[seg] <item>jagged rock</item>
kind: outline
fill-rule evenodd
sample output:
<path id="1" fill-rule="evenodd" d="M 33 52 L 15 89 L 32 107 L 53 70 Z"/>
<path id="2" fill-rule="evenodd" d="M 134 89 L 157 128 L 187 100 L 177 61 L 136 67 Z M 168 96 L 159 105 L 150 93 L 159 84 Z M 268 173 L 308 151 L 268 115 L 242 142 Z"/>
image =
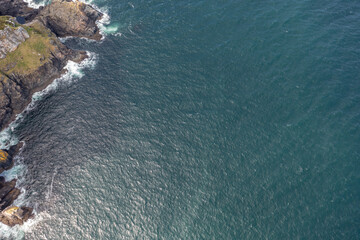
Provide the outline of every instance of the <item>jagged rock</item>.
<path id="1" fill-rule="evenodd" d="M 17 188 L 13 188 L 10 192 L 9 191 L 5 197 L 1 199 L 0 205 L 0 209 L 4 209 L 6 207 L 10 206 L 16 199 L 20 194 L 21 193 L 19 189 Z"/>
<path id="2" fill-rule="evenodd" d="M 9 206 L 0 213 L 0 221 L 5 224 L 9 226 L 13 226 L 17 224 L 22 224 L 26 221 L 33 216 L 32 211 L 32 209 L 28 207 L 21 207 L 13 206 Z"/>
<path id="3" fill-rule="evenodd" d="M 33 93 L 44 88 L 56 78 L 60 77 L 64 72 L 64 68 L 68 61 L 69 60 L 79 62 L 86 58 L 86 52 L 73 50 L 68 48 L 52 33 L 39 21 L 36 20 L 26 25 L 34 28 L 42 34 L 47 36 L 46 44 L 48 44 L 49 54 L 45 57 L 41 56 L 36 52 L 31 49 L 28 50 L 34 54 L 33 58 L 27 61 L 32 61 L 32 66 L 35 59 L 40 59 L 37 67 L 32 69 L 21 72 L 18 69 L 16 61 L 5 64 L 1 64 L 1 58 L 0 61 L 0 130 L 7 126 L 14 119 L 16 114 L 20 113 L 28 104 L 31 100 L 31 97 Z"/>
<path id="4" fill-rule="evenodd" d="M 5 178 L 2 176 L 0 176 L 0 188 L 2 188 L 4 183 L 5 183 Z"/>
<path id="5" fill-rule="evenodd" d="M 4 177 L 0 177 L 0 222 L 1 222 L 10 226 L 13 226 L 17 224 L 21 224 L 29 218 L 32 217 L 32 208 L 26 207 L 17 207 L 12 205 L 17 198 L 22 192 L 17 188 L 16 189 L 16 184 L 17 180 L 16 179 L 6 182 Z M 7 160 L 12 154 L 16 154 L 21 146 L 21 143 L 8 151 L 7 155 L 5 154 Z"/>
<path id="6" fill-rule="evenodd" d="M 0 9 L 0 16 L 9 15 L 15 17 L 20 15 L 24 17 L 27 20 L 32 20 L 38 13 L 39 9 L 33 9 L 29 7 L 27 3 L 22 0 L 1 0 Z"/>
<path id="7" fill-rule="evenodd" d="M 38 18 L 59 37 L 73 36 L 76 37 L 84 37 L 97 40 L 100 40 L 102 37 L 96 24 L 96 21 L 101 19 L 103 14 L 96 10 L 91 6 L 81 2 L 77 0 L 73 1 L 69 0 L 53 0 L 51 4 L 43 8 L 39 13 Z"/>
<path id="8" fill-rule="evenodd" d="M 22 143 L 20 143 L 16 145 L 11 147 L 8 151 L 4 150 L 0 150 L 0 172 L 1 174 L 4 170 L 8 170 L 13 166 L 14 162 L 14 157 L 18 152 L 21 147 L 22 147 Z M 1 196 L 0 198 L 1 200 Z"/>
<path id="9" fill-rule="evenodd" d="M 6 162 L 8 158 L 9 154 L 4 150 L 0 150 L 0 164 Z"/>
<path id="10" fill-rule="evenodd" d="M 26 40 L 29 36 L 28 32 L 22 27 L 13 28 L 8 26 L 7 26 L 2 30 L 0 30 L 0 58 L 5 58 L 7 54 L 8 53 L 14 51 L 20 44 Z"/>
<path id="11" fill-rule="evenodd" d="M 0 189 L 0 210 L 1 210 L 5 209 L 8 205 L 4 204 L 2 200 L 14 189 L 16 184 L 16 180 L 15 179 L 9 182 L 5 182 L 1 188 Z"/>
<path id="12" fill-rule="evenodd" d="M 7 151 L 3 150 L 0 150 L 0 173 L 3 172 L 3 171 L 11 168 L 13 164 L 13 160 L 12 156 L 9 155 Z"/>
<path id="13" fill-rule="evenodd" d="M 64 72 L 64 68 L 69 60 L 79 62 L 87 57 L 86 52 L 70 49 L 60 42 L 57 36 L 63 37 L 67 36 L 84 37 L 97 40 L 102 39 L 96 23 L 103 15 L 90 6 L 75 0 L 53 0 L 51 4 L 38 10 L 29 8 L 22 0 L 0 0 L 0 16 L 7 15 L 15 17 L 22 16 L 28 22 L 21 26 L 15 23 L 3 24 L 0 33 L 0 131 L 4 129 L 30 102 L 32 94 L 43 89 Z M 6 182 L 4 178 L 0 176 L 0 222 L 11 226 L 21 224 L 33 215 L 32 208 L 12 206 L 13 202 L 20 194 L 20 190 L 16 188 L 16 179 Z M 14 156 L 22 145 L 12 146 L 8 151 L 0 150 L 0 173 L 12 167 Z"/>
<path id="14" fill-rule="evenodd" d="M 4 177 L 0 177 L 0 222 L 1 222 L 10 226 L 13 226 L 17 224 L 21 224 L 29 218 L 32 217 L 32 208 L 26 207 L 17 207 L 12 205 L 17 198 L 22 192 L 17 188 L 16 189 L 16 184 L 17 180 L 16 179 L 6 182 Z M 6 159 L 5 162 L 10 158 L 16 154 L 19 150 L 23 144 L 19 144 L 12 147 L 6 152 L 2 150 L 0 152 L 0 156 L 5 156 Z"/>

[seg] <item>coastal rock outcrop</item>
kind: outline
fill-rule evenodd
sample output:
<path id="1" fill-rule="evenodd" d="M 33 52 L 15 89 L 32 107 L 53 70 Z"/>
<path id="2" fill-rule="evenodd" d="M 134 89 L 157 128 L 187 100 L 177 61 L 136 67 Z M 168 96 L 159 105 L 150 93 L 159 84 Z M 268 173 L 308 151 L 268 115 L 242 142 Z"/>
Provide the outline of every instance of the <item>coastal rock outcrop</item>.
<path id="1" fill-rule="evenodd" d="M 22 144 L 21 143 L 14 146 L 13 146 L 8 150 L 0 150 L 0 173 L 1 173 L 6 170 L 8 170 L 13 166 L 14 162 L 14 157 L 22 146 Z"/>
<path id="2" fill-rule="evenodd" d="M 25 221 L 32 216 L 32 209 L 28 207 L 17 207 L 12 205 L 17 198 L 21 192 L 16 186 L 16 179 L 6 182 L 4 177 L 0 177 L 0 221 L 10 226 L 13 226 L 17 224 L 21 224 Z M 0 173 L 11 168 L 14 163 L 14 157 L 18 152 L 22 145 L 23 144 L 19 144 L 11 147 L 8 151 L 4 150 L 0 150 Z"/>
<path id="3" fill-rule="evenodd" d="M 83 37 L 100 41 L 102 37 L 96 23 L 103 15 L 90 6 L 76 0 L 55 0 L 48 6 L 37 9 L 29 8 L 23 0 L 1 0 L 0 7 L 0 132 L 15 119 L 16 114 L 21 113 L 31 100 L 32 94 L 43 89 L 55 79 L 59 77 L 66 71 L 64 68 L 69 60 L 79 63 L 87 57 L 86 52 L 68 48 L 57 38 L 66 36 Z M 6 182 L 4 178 L 0 176 L 0 222 L 12 226 L 22 223 L 32 216 L 32 209 L 28 207 L 18 207 L 13 205 L 15 199 L 19 196 L 21 191 L 16 186 L 16 179 Z M 0 149 L 0 173 L 11 168 L 14 163 L 14 157 L 21 145 L 11 147 L 8 151 Z"/>
<path id="4" fill-rule="evenodd" d="M 0 16 L 0 31 L 3 25 L 3 38 L 0 43 L 0 130 L 4 129 L 15 117 L 15 115 L 21 112 L 29 102 L 33 93 L 44 88 L 56 78 L 60 76 L 65 71 L 63 69 L 69 60 L 79 62 L 86 58 L 86 53 L 82 51 L 78 51 L 67 48 L 57 37 L 71 36 L 78 37 L 83 37 L 98 40 L 102 37 L 96 23 L 103 16 L 100 12 L 88 5 L 78 1 L 64 0 L 53 0 L 51 4 L 36 11 L 36 15 L 32 16 L 33 20 L 23 25 L 18 24 L 13 20 L 9 21 L 9 16 Z M 21 0 L 13 0 L 14 5 L 12 11 L 1 8 L 1 12 L 5 12 L 10 14 L 15 17 L 23 12 L 25 8 Z M 11 1 L 4 2 L 11 8 Z"/>
<path id="5" fill-rule="evenodd" d="M 19 26 L 17 26 L 14 19 L 9 17 L 8 18 L 3 16 L 1 21 L 7 23 L 7 25 L 4 24 L 4 29 L 0 29 L 0 59 L 6 57 L 7 53 L 14 51 L 15 51 L 18 46 L 28 38 L 29 38 L 29 34 L 28 33 L 23 27 Z"/>
<path id="6" fill-rule="evenodd" d="M 0 16 L 8 15 L 13 16 L 21 16 L 25 18 L 26 20 L 31 21 L 39 13 L 37 12 L 43 8 L 38 9 L 34 9 L 29 7 L 27 3 L 22 0 L 1 0 L 0 7 Z"/>
<path id="7" fill-rule="evenodd" d="M 13 226 L 17 224 L 21 224 L 28 219 L 33 216 L 32 208 L 26 207 L 21 207 L 13 206 L 12 204 L 21 193 L 19 189 L 15 187 L 16 185 L 16 180 L 14 179 L 6 183 L 4 177 L 0 177 L 0 221 L 6 225 Z"/>
<path id="8" fill-rule="evenodd" d="M 48 29 L 39 21 L 36 20 L 23 26 L 27 29 L 29 37 L 12 52 L 8 52 L 5 58 L 0 59 L 0 129 L 3 129 L 8 123 L 14 119 L 15 115 L 21 112 L 30 101 L 33 93 L 44 88 L 63 73 L 68 60 L 79 62 L 83 60 L 86 56 L 85 51 L 76 51 L 68 48 Z"/>
<path id="9" fill-rule="evenodd" d="M 0 173 L 1 173 L 5 170 L 7 170 L 11 168 L 13 164 L 13 159 L 11 155 L 10 156 L 8 152 L 4 150 L 0 150 Z"/>
<path id="10" fill-rule="evenodd" d="M 6 208 L 0 213 L 0 221 L 9 226 L 14 226 L 18 224 L 22 224 L 30 218 L 33 217 L 32 208 L 26 207 L 22 207 L 10 206 Z"/>
<path id="11" fill-rule="evenodd" d="M 77 0 L 74 1 L 70 0 L 53 0 L 51 4 L 43 8 L 39 13 L 38 18 L 59 37 L 65 37 L 69 36 L 78 37 L 83 37 L 96 40 L 100 40 L 102 36 L 96 24 L 96 21 L 101 20 L 102 14 L 91 6 Z"/>

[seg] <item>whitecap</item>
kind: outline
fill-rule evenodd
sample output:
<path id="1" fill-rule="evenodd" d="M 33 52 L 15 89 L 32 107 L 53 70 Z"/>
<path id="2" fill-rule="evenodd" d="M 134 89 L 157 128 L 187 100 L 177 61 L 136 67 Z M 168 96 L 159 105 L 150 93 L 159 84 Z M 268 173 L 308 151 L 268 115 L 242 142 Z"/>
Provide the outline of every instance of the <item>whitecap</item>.
<path id="1" fill-rule="evenodd" d="M 59 78 L 54 80 L 53 82 L 44 89 L 40 91 L 33 94 L 32 99 L 29 105 L 25 109 L 22 113 L 16 115 L 16 119 L 6 128 L 0 132 L 0 149 L 8 149 L 12 146 L 16 145 L 18 143 L 18 139 L 14 133 L 15 128 L 21 123 L 25 115 L 30 111 L 36 107 L 37 102 L 41 100 L 47 94 L 57 89 L 61 83 L 70 83 L 77 79 L 81 79 L 84 75 L 83 70 L 87 68 L 93 69 L 97 62 L 97 56 L 95 53 L 87 51 L 88 58 L 87 58 L 80 63 L 72 62 L 74 61 L 69 61 L 64 68 L 68 71 Z"/>
<path id="2" fill-rule="evenodd" d="M 47 5 L 47 4 L 51 2 L 48 0 L 37 1 L 31 0 L 24 0 L 24 2 L 28 3 L 28 6 L 32 8 L 38 9 L 39 7 Z"/>
<path id="3" fill-rule="evenodd" d="M 46 212 L 36 213 L 34 210 L 35 216 L 35 217 L 26 221 L 23 225 L 17 225 L 13 227 L 10 227 L 6 225 L 2 224 L 0 224 L 0 238 L 4 240 L 20 240 L 25 238 L 25 233 L 35 231 L 37 224 L 45 220 L 45 219 L 49 219 L 52 217 Z"/>
<path id="4" fill-rule="evenodd" d="M 12 146 L 16 145 L 18 142 L 18 138 L 13 134 L 14 130 L 17 125 L 16 120 L 13 122 L 6 128 L 2 131 L 0 133 L 0 149 L 7 149 L 7 150 Z"/>
<path id="5" fill-rule="evenodd" d="M 44 96 L 57 89 L 62 83 L 69 84 L 78 79 L 82 78 L 84 74 L 83 70 L 87 68 L 91 69 L 95 67 L 97 62 L 97 55 L 91 52 L 87 52 L 88 57 L 80 63 L 69 61 L 65 67 L 67 71 L 64 75 L 54 81 L 43 90 L 33 94 L 30 104 L 26 107 L 24 111 L 16 116 L 16 119 L 7 128 L 0 132 L 0 149 L 8 149 L 12 146 L 16 145 L 19 141 L 17 137 L 14 133 L 15 128 L 19 125 L 29 111 L 35 108 L 37 104 Z M 24 177 L 28 168 L 25 165 L 21 156 L 21 152 L 25 145 L 23 141 L 23 146 L 20 150 L 19 154 L 15 157 L 15 165 L 10 170 L 3 172 L 0 176 L 4 176 L 7 182 L 15 178 L 17 179 L 17 187 L 19 187 L 21 191 L 20 196 L 15 200 L 14 204 L 20 206 L 30 206 L 26 198 L 26 189 L 21 186 L 25 179 Z M 34 211 L 35 217 L 29 220 L 22 225 L 21 226 L 17 225 L 13 227 L 9 227 L 1 223 L 0 224 L 0 239 L 23 239 L 25 232 L 31 231 L 37 223 L 41 222 L 48 213 L 44 212 L 37 214 L 35 206 Z M 49 187 L 47 198 L 51 197 L 53 181 L 56 173 L 55 172 Z"/>
<path id="6" fill-rule="evenodd" d="M 105 26 L 103 30 L 103 33 L 108 34 L 116 34 L 118 32 L 119 26 L 118 24 L 110 24 L 112 25 Z"/>
<path id="7" fill-rule="evenodd" d="M 106 35 L 111 34 L 116 34 L 118 27 L 116 30 L 114 26 L 107 26 L 111 23 L 109 14 L 108 13 L 108 9 L 105 7 L 101 7 L 101 8 L 96 5 L 93 0 L 79 0 L 82 2 L 87 4 L 91 6 L 95 9 L 103 14 L 103 17 L 99 20 L 96 23 L 102 36 L 102 40 L 104 40 Z M 28 3 L 29 7 L 35 8 L 37 9 L 42 6 L 44 6 L 50 3 L 52 1 L 48 0 L 42 0 L 38 1 L 30 0 L 23 0 Z"/>
<path id="8" fill-rule="evenodd" d="M 87 51 L 88 58 L 87 58 L 83 61 L 81 63 L 77 63 L 72 61 L 68 61 L 67 65 L 63 68 L 67 70 L 67 72 L 59 78 L 54 80 L 51 84 L 41 91 L 37 92 L 33 94 L 31 103 L 28 106 L 25 110 L 26 111 L 32 110 L 35 106 L 38 101 L 42 99 L 46 95 L 51 92 L 57 89 L 61 83 L 70 83 L 74 81 L 83 77 L 84 75 L 83 70 L 87 68 L 91 69 L 95 67 L 97 60 L 97 55 L 94 53 Z"/>

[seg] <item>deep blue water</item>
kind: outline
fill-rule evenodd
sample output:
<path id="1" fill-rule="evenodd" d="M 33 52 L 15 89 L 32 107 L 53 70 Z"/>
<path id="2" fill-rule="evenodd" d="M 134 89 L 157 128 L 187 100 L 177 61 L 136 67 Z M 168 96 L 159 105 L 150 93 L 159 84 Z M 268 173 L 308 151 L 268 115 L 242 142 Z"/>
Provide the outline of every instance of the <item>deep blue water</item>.
<path id="1" fill-rule="evenodd" d="M 27 239 L 360 239 L 360 1 L 341 1 L 275 0 L 271 1 L 243 0 L 185 0 L 173 1 L 151 0 L 96 0 L 92 2 L 102 9 L 107 9 L 111 19 L 106 38 L 100 43 L 72 39 L 65 41 L 68 46 L 93 52 L 96 56 L 96 66 L 84 69 L 82 78 L 63 82 L 55 90 L 44 96 L 15 129 L 15 134 L 26 143 L 22 155 L 27 170 L 21 185 L 26 191 L 26 202 L 37 209 L 37 223 L 18 232 Z"/>

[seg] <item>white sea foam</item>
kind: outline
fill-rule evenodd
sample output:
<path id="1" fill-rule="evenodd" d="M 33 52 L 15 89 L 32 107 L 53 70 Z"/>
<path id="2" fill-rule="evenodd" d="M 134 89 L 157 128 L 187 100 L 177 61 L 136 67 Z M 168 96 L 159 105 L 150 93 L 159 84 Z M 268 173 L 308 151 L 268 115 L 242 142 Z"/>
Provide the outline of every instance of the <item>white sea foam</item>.
<path id="1" fill-rule="evenodd" d="M 91 1 L 81 0 L 81 1 L 90 5 L 95 9 L 103 14 L 102 18 L 96 22 L 97 25 L 99 29 L 101 36 L 102 34 L 102 39 L 100 40 L 104 40 L 106 36 L 109 32 L 108 33 L 108 28 L 111 22 L 109 12 L 108 14 L 108 9 L 103 7 L 104 8 L 100 8 L 94 4 L 93 5 L 93 1 Z M 117 32 L 117 29 L 116 30 Z"/>
<path id="2" fill-rule="evenodd" d="M 38 1 L 28 0 L 24 0 L 24 2 L 28 3 L 28 6 L 32 8 L 38 9 L 39 7 L 47 5 L 50 1 L 51 0 L 42 0 Z"/>
<path id="3" fill-rule="evenodd" d="M 70 60 L 64 68 L 68 71 L 64 75 L 57 79 L 43 90 L 34 94 L 33 94 L 31 103 L 26 108 L 23 112 L 17 115 L 16 118 L 7 128 L 0 132 L 0 149 L 8 149 L 12 146 L 16 145 L 19 141 L 17 136 L 14 133 L 15 128 L 19 125 L 28 112 L 34 109 L 39 101 L 46 95 L 55 90 L 62 84 L 69 84 L 76 80 L 81 78 L 84 76 L 83 69 L 88 68 L 94 68 L 97 61 L 97 55 L 88 51 L 87 53 L 89 57 L 80 63 L 76 63 Z M 38 214 L 36 211 L 36 203 L 35 203 L 34 211 L 35 217 L 27 221 L 22 225 L 17 225 L 14 227 L 10 227 L 0 223 L 0 239 L 24 239 L 26 232 L 30 232 L 35 229 L 37 224 L 45 219 L 52 218 L 49 214 L 44 211 Z M 22 185 L 27 168 L 23 163 L 20 152 L 15 160 L 15 164 L 13 168 L 0 174 L 8 181 L 15 178 L 18 179 L 17 186 Z M 99 28 L 104 38 L 107 34 L 106 25 L 110 25 L 110 17 L 107 10 L 98 8 L 92 1 L 83 1 L 103 13 L 103 18 L 97 22 Z M 21 206 L 29 206 L 26 197 L 26 189 L 21 187 L 21 195 L 15 200 L 14 204 Z M 27 2 L 31 8 L 39 8 L 40 6 L 44 6 L 51 2 L 48 0 L 42 0 L 38 1 L 28 0 L 23 0 Z M 56 171 L 49 186 L 47 198 L 50 198 L 52 191 L 53 178 L 55 177 Z M 116 31 L 114 27 L 112 27 L 109 32 Z"/>
<path id="4" fill-rule="evenodd" d="M 22 225 L 17 225 L 13 227 L 10 227 L 6 225 L 2 224 L 0 224 L 0 238 L 4 240 L 20 240 L 25 238 L 25 233 L 34 231 L 36 229 L 36 225 L 42 221 L 46 219 L 50 219 L 52 217 L 46 212 L 37 213 L 35 212 L 35 217 L 27 221 Z"/>
<path id="5" fill-rule="evenodd" d="M 110 22 L 110 17 L 108 13 L 108 9 L 105 7 L 99 7 L 95 4 L 93 0 L 80 0 L 80 1 L 92 6 L 95 9 L 103 14 L 103 17 L 99 20 L 97 21 L 97 25 L 99 29 L 102 36 L 102 40 L 106 38 L 104 37 L 109 34 L 116 34 L 118 29 L 118 26 L 110 25 L 111 21 Z M 23 1 L 27 2 L 30 7 L 38 9 L 39 7 L 44 6 L 50 3 L 52 1 L 48 0 L 41 0 L 37 1 L 31 0 L 25 0 Z"/>
<path id="6" fill-rule="evenodd" d="M 15 128 L 19 125 L 29 111 L 33 110 L 41 99 L 46 95 L 54 91 L 62 84 L 69 84 L 84 76 L 83 70 L 87 68 L 94 68 L 97 61 L 97 55 L 91 52 L 87 52 L 89 57 L 80 63 L 76 63 L 70 60 L 65 67 L 67 71 L 64 75 L 54 81 L 42 91 L 33 94 L 31 103 L 26 108 L 24 111 L 16 116 L 16 120 L 11 123 L 7 128 L 0 132 L 0 149 L 8 149 L 12 146 L 17 144 L 19 141 L 17 137 L 14 133 Z M 18 225 L 12 228 L 0 223 L 0 239 L 23 239 L 25 233 L 30 231 L 40 222 L 45 218 L 49 217 L 47 213 L 43 212 L 39 214 L 36 213 L 36 206 L 34 209 L 35 218 L 27 221 L 24 225 L 20 226 Z M 20 187 L 25 180 L 24 176 L 27 170 L 26 166 L 23 162 L 21 155 L 21 150 L 25 147 L 25 142 L 23 142 L 23 146 L 19 153 L 15 158 L 15 165 L 9 170 L 4 172 L 0 175 L 5 177 L 6 181 L 9 181 L 15 178 L 17 179 L 17 186 Z M 14 204 L 20 206 L 29 206 L 26 197 L 26 189 L 21 187 L 21 195 L 15 200 Z M 48 188 L 47 198 L 50 198 L 52 193 L 52 188 L 53 182 L 56 172 L 55 172 Z"/>
<path id="7" fill-rule="evenodd" d="M 76 80 L 82 78 L 84 75 L 83 70 L 86 68 L 94 68 L 96 64 L 97 60 L 97 55 L 91 52 L 87 52 L 87 55 L 90 56 L 80 63 L 77 63 L 69 60 L 65 68 L 67 71 L 64 75 L 59 78 L 54 80 L 49 86 L 41 91 L 37 92 L 33 94 L 31 103 L 28 106 L 25 110 L 25 112 L 27 112 L 31 110 L 36 106 L 37 102 L 43 98 L 46 95 L 51 92 L 55 90 L 63 83 L 71 83 Z"/>
<path id="8" fill-rule="evenodd" d="M 7 128 L 0 132 L 0 149 L 8 149 L 12 146 L 17 144 L 18 143 L 18 139 L 13 133 L 16 126 L 15 121 L 16 123 L 16 119 L 14 122 L 10 124 Z"/>
<path id="9" fill-rule="evenodd" d="M 48 192 L 46 194 L 46 199 L 50 199 L 52 195 L 53 185 L 54 179 L 57 173 L 58 169 L 57 166 L 54 171 L 53 176 L 52 176 L 50 185 L 48 187 Z"/>
<path id="10" fill-rule="evenodd" d="M 108 8 L 104 7 L 99 7 L 95 4 L 93 0 L 80 0 L 80 1 L 90 5 L 95 9 L 103 14 L 103 16 L 98 22 L 97 20 L 97 25 L 99 29 L 102 36 L 103 36 L 102 40 L 104 40 L 106 36 L 111 35 L 117 36 L 121 36 L 122 35 L 119 31 L 120 26 L 119 25 L 118 23 L 111 23 L 111 19 L 109 13 Z M 130 3 L 130 4 L 134 9 L 134 5 Z"/>

